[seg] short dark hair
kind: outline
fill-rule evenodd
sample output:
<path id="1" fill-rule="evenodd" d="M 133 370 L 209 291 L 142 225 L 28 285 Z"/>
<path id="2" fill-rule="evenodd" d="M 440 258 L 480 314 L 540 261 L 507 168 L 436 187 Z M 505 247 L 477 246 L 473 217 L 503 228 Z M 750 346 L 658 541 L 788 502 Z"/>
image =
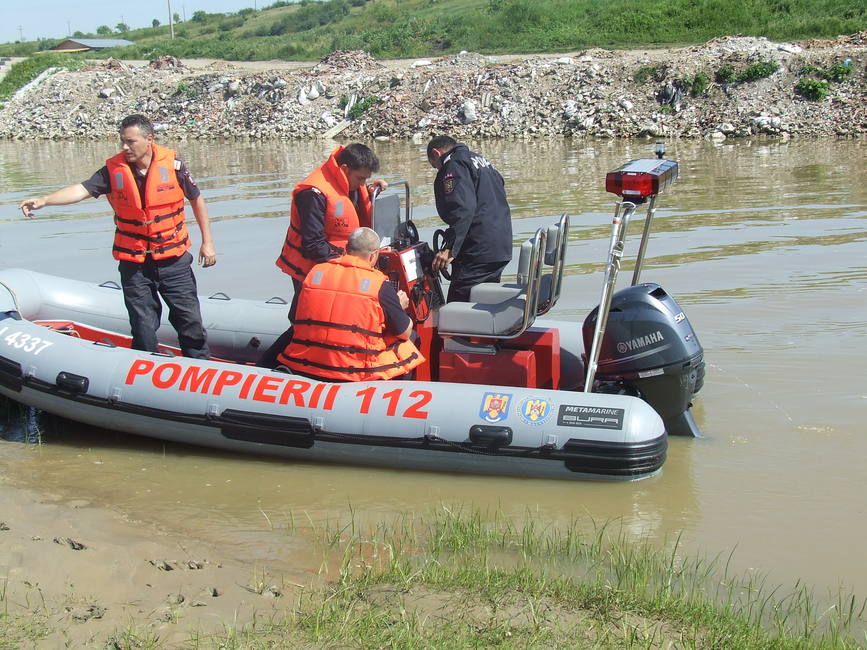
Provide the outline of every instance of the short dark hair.
<path id="1" fill-rule="evenodd" d="M 134 114 L 126 117 L 120 122 L 119 132 L 121 133 L 127 128 L 134 127 L 138 127 L 142 135 L 146 137 L 154 134 L 154 128 L 152 122 L 145 116 L 141 114 Z"/>
<path id="2" fill-rule="evenodd" d="M 373 173 L 379 171 L 379 159 L 371 149 L 365 145 L 358 143 L 353 143 L 348 145 L 336 156 L 336 160 L 339 165 L 345 164 L 351 169 L 355 170 L 360 169 L 366 169 Z"/>
<path id="3" fill-rule="evenodd" d="M 428 159 L 432 159 L 433 149 L 443 150 L 446 152 L 454 148 L 458 143 L 456 140 L 446 135 L 439 135 L 431 139 L 427 146 L 427 153 Z"/>

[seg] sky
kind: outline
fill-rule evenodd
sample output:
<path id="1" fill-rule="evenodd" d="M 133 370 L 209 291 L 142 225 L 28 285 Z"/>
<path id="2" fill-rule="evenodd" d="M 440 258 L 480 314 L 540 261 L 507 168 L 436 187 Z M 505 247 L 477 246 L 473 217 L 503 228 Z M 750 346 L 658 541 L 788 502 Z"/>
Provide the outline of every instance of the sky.
<path id="1" fill-rule="evenodd" d="M 163 24 L 168 24 L 169 14 L 168 7 L 182 18 L 191 18 L 194 12 L 201 10 L 211 13 L 227 13 L 250 7 L 259 9 L 273 4 L 273 0 L 0 0 L 0 43 L 12 42 L 22 39 L 28 41 L 40 38 L 64 38 L 77 31 L 95 34 L 97 26 L 107 25 L 113 28 L 122 21 L 132 29 L 151 26 L 154 17 Z"/>

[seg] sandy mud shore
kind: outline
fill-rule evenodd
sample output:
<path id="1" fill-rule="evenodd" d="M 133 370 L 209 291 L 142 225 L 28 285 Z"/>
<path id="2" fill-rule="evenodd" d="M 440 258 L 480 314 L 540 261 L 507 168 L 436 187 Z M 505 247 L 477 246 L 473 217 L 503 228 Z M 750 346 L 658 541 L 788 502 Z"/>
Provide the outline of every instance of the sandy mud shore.
<path id="1" fill-rule="evenodd" d="M 5 615 L 2 621 L 6 647 L 35 647 L 53 648 L 70 647 L 132 647 L 122 640 L 123 629 L 133 629 L 160 638 L 160 647 L 176 647 L 189 639 L 191 631 L 218 633 L 248 623 L 254 614 L 263 618 L 290 608 L 300 588 L 288 576 L 269 576 L 260 568 L 222 555 L 219 550 L 193 539 L 181 539 L 146 522 L 134 521 L 120 513 L 80 500 L 29 491 L 2 483 L 3 507 L 0 516 L 0 583 Z"/>

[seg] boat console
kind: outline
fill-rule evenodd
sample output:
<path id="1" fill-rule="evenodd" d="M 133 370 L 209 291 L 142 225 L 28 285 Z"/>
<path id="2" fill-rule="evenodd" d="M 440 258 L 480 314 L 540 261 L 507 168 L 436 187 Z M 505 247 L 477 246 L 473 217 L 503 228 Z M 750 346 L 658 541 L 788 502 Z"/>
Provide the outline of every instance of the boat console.
<path id="1" fill-rule="evenodd" d="M 427 321 L 431 314 L 445 302 L 439 281 L 432 269 L 433 252 L 428 244 L 419 240 L 418 233 L 411 219 L 411 206 L 409 198 L 409 185 L 405 180 L 391 184 L 392 189 L 402 186 L 404 190 L 404 217 L 401 218 L 401 195 L 395 192 L 375 196 L 373 204 L 372 227 L 380 237 L 382 246 L 377 266 L 399 290 L 403 290 L 409 298 L 409 314 L 417 324 Z"/>
<path id="2" fill-rule="evenodd" d="M 408 311 L 417 324 L 418 346 L 429 362 L 416 370 L 419 379 L 460 383 L 491 384 L 560 389 L 560 356 L 559 331 L 555 328 L 533 326 L 536 317 L 547 313 L 557 303 L 562 285 L 562 274 L 570 219 L 565 213 L 551 226 L 539 228 L 520 248 L 516 279 L 512 282 L 480 284 L 473 288 L 470 302 L 445 303 L 438 275 L 432 270 L 433 250 L 427 243 L 418 241 L 417 232 L 411 221 L 409 209 L 401 210 L 400 193 L 392 192 L 375 197 L 372 226 L 386 245 L 381 250 L 378 266 L 398 288 L 406 292 L 410 303 Z M 405 188 L 405 205 L 409 207 L 409 191 L 405 180 L 391 185 Z"/>

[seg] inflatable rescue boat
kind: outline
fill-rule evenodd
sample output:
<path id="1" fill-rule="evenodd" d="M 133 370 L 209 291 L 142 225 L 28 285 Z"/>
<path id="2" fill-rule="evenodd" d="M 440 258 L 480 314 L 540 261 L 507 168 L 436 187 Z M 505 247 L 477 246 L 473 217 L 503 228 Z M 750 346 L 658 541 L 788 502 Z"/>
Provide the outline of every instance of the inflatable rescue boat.
<path id="1" fill-rule="evenodd" d="M 419 240 L 411 219 L 408 185 L 399 183 L 375 201 L 374 227 L 384 239 L 379 268 L 407 293 L 425 361 L 412 380 L 328 383 L 253 364 L 286 328 L 287 302 L 279 297 L 264 301 L 231 298 L 222 293 L 200 298 L 212 359 L 200 360 L 179 357 L 173 328 L 165 321 L 158 332 L 164 346 L 158 354 L 131 350 L 128 320 L 120 288 L 115 281 L 91 284 L 23 269 L 0 270 L 0 395 L 77 422 L 173 441 L 232 451 L 323 461 L 417 469 L 541 477 L 635 479 L 651 475 L 663 467 L 669 435 L 700 435 L 689 409 L 703 381 L 703 350 L 683 311 L 661 286 L 637 282 L 658 194 L 677 177 L 677 163 L 660 159 L 635 160 L 608 175 L 607 188 L 619 195 L 600 303 L 581 324 L 543 320 L 560 295 L 570 219 L 566 214 L 522 243 L 515 282 L 475 286 L 471 302 L 444 304 L 438 276 L 431 270 L 432 248 Z M 632 286 L 614 292 L 627 225 L 637 206 L 649 204 Z"/>

